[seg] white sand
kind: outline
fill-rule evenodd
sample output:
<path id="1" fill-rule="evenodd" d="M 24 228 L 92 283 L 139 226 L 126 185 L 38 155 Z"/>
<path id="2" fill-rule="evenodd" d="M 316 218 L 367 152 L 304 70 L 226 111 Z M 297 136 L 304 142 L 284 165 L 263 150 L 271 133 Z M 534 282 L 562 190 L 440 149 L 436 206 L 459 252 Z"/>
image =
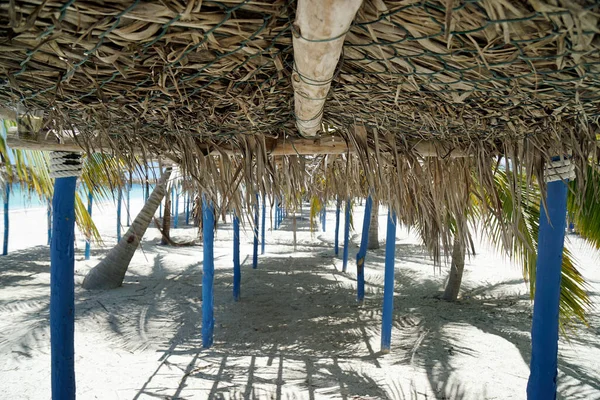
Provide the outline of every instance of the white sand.
<path id="1" fill-rule="evenodd" d="M 307 221 L 299 221 L 298 250 L 293 253 L 290 217 L 284 221 L 281 231 L 267 232 L 267 254 L 259 258 L 259 268 L 252 271 L 250 234 L 242 238 L 242 301 L 232 302 L 231 224 L 221 225 L 216 237 L 215 319 L 215 344 L 211 350 L 201 349 L 202 246 L 175 248 L 158 246 L 158 230 L 149 229 L 121 289 L 103 292 L 76 291 L 76 371 L 78 399 L 243 399 L 525 399 L 530 349 L 531 306 L 518 269 L 480 243 L 466 268 L 462 301 L 453 305 L 433 298 L 442 289 L 447 268 L 438 274 L 414 237 L 401 229 L 397 235 L 395 314 L 391 355 L 379 353 L 384 251 L 369 252 L 367 259 L 367 297 L 360 308 L 355 301 L 355 263 L 358 235 L 354 232 L 348 273 L 341 273 L 341 260 L 333 256 L 334 210 L 328 211 L 327 233 L 309 233 Z M 50 399 L 48 307 L 49 295 L 49 251 L 46 242 L 46 209 L 12 213 L 10 255 L 0 259 L 0 399 Z M 590 317 L 591 327 L 582 329 L 570 343 L 560 343 L 559 393 L 563 399 L 600 399 L 600 314 L 596 311 Z M 83 236 L 77 235 L 76 282 L 79 286 L 85 274 L 115 242 L 115 207 L 107 204 L 94 208 L 94 218 L 106 242 L 105 248 L 93 249 L 91 261 L 83 261 Z M 570 236 L 570 245 L 591 285 L 595 303 L 600 298 L 600 272 L 597 254 L 586 248 L 579 239 Z M 195 237 L 195 228 L 186 226 L 172 232 L 178 240 Z M 380 240 L 385 238 L 385 215 L 383 209 L 380 218 Z M 358 230 L 362 224 L 362 209 L 358 208 L 354 221 Z M 133 216 L 142 205 L 134 203 Z"/>

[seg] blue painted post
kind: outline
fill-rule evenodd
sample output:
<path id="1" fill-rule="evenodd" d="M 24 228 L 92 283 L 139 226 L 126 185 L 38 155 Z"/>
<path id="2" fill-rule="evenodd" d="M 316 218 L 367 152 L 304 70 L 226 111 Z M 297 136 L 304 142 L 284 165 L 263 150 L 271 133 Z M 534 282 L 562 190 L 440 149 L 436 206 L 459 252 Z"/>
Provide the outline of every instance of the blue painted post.
<path id="1" fill-rule="evenodd" d="M 388 211 L 385 259 L 384 288 L 382 319 L 381 352 L 387 353 L 390 351 L 393 313 L 394 280 L 395 264 L 395 252 L 396 230 L 396 213 Z"/>
<path id="2" fill-rule="evenodd" d="M 178 228 L 178 222 L 179 212 L 178 214 L 179 206 L 179 193 L 176 187 L 175 192 L 175 202 L 174 209 L 175 207 L 174 220 L 174 228 Z"/>
<path id="3" fill-rule="evenodd" d="M 263 192 L 262 201 L 262 219 L 261 224 L 262 222 L 261 229 L 261 255 L 265 255 L 265 236 L 266 216 L 266 197 L 264 193 Z"/>
<path id="4" fill-rule="evenodd" d="M 278 200 L 277 208 L 278 216 L 278 224 L 277 222 L 278 230 L 280 227 L 282 222 L 283 216 L 283 211 L 282 207 L 281 202 L 282 201 Z"/>
<path id="5" fill-rule="evenodd" d="M 254 235 L 253 248 L 253 264 L 252 268 L 255 269 L 257 268 L 258 258 L 258 250 L 259 220 L 259 196 L 260 195 L 256 194 L 256 203 L 254 207 L 254 226 L 253 231 Z"/>
<path id="6" fill-rule="evenodd" d="M 145 195 L 145 200 L 147 203 L 147 201 L 149 197 L 149 179 L 148 170 L 148 166 L 146 163 L 145 168 L 145 190 L 146 188 Z"/>
<path id="7" fill-rule="evenodd" d="M 233 218 L 233 230 L 234 234 L 233 239 L 234 243 L 233 256 L 234 269 L 233 280 L 233 295 L 234 301 L 238 301 L 240 297 L 241 268 L 240 267 L 240 241 L 239 220 L 236 214 Z"/>
<path id="8" fill-rule="evenodd" d="M 203 196 L 202 202 L 203 226 L 203 270 L 202 293 L 202 343 L 204 348 L 208 348 L 212 346 L 213 341 L 214 321 L 214 312 L 213 308 L 214 304 L 213 288 L 214 280 L 214 251 L 213 247 L 214 243 L 214 205 Z"/>
<path id="9" fill-rule="evenodd" d="M 7 182 L 5 186 L 4 207 L 4 227 L 3 246 L 3 250 L 2 255 L 8 255 L 9 226 L 9 206 L 10 190 L 10 186 Z"/>
<path id="10" fill-rule="evenodd" d="M 185 224 L 188 225 L 189 225 L 190 207 L 190 194 L 188 193 L 186 197 L 186 211 Z"/>
<path id="11" fill-rule="evenodd" d="M 556 398 L 557 359 L 558 347 L 558 324 L 561 271 L 564 242 L 564 233 L 566 222 L 566 212 L 567 186 L 564 181 L 555 181 L 547 184 L 546 208 L 543 202 L 540 207 L 540 217 L 538 243 L 538 253 L 536 267 L 536 278 L 532 327 L 532 351 L 529 381 L 527 387 L 527 396 L 529 400 L 552 400 Z"/>
<path id="12" fill-rule="evenodd" d="M 345 214 L 344 240 L 343 263 L 342 271 L 346 273 L 349 254 L 349 234 L 350 230 L 351 202 L 349 198 L 346 203 Z"/>
<path id="13" fill-rule="evenodd" d="M 274 217 L 274 230 L 276 230 L 279 228 L 278 223 L 278 213 L 279 201 L 276 196 L 275 198 L 275 202 Z"/>
<path id="14" fill-rule="evenodd" d="M 325 232 L 326 232 L 326 207 L 324 203 L 322 210 L 322 231 Z"/>
<path id="15" fill-rule="evenodd" d="M 162 218 L 162 200 L 159 204 L 159 218 Z"/>
<path id="16" fill-rule="evenodd" d="M 117 217 L 117 241 L 119 242 L 121 238 L 121 218 L 122 198 L 122 192 L 121 188 L 119 188 L 118 195 Z"/>
<path id="17" fill-rule="evenodd" d="M 370 221 L 372 205 L 372 199 L 369 195 L 366 201 L 361 240 L 359 251 L 356 256 L 357 262 L 357 298 L 358 302 L 363 302 L 365 290 L 364 266 L 368 242 L 368 233 L 370 226 Z"/>
<path id="18" fill-rule="evenodd" d="M 175 210 L 174 206 L 175 204 L 175 196 L 174 189 L 175 188 L 171 187 L 170 196 L 171 194 L 171 208 L 170 212 L 172 217 L 174 216 Z M 174 218 L 172 218 L 173 220 L 174 222 Z"/>
<path id="19" fill-rule="evenodd" d="M 254 269 L 258 268 L 258 192 L 256 195 L 256 203 L 254 206 L 254 246 L 252 254 L 252 268 Z"/>
<path id="20" fill-rule="evenodd" d="M 51 200 L 48 204 L 47 211 L 47 226 L 48 230 L 47 234 L 48 240 L 48 246 L 52 245 L 51 244 L 52 232 L 52 211 Z"/>
<path id="21" fill-rule="evenodd" d="M 51 258 L 50 283 L 50 325 L 52 398 L 74 400 L 75 396 L 74 347 L 74 232 L 75 219 L 74 202 L 77 177 L 68 177 L 55 179 L 52 208 L 53 212 L 52 239 L 50 254 Z"/>
<path id="22" fill-rule="evenodd" d="M 335 255 L 338 256 L 339 254 L 339 232 L 340 212 L 340 203 L 339 198 L 336 203 L 336 213 L 335 232 L 334 247 Z"/>
<path id="23" fill-rule="evenodd" d="M 127 222 L 127 226 L 128 228 L 131 224 L 130 209 L 130 194 L 132 187 L 132 182 L 131 171 L 130 174 L 130 180 L 127 189 L 126 202 L 127 200 L 126 206 Z"/>
<path id="24" fill-rule="evenodd" d="M 85 251 L 85 260 L 89 260 L 90 258 L 91 237 L 91 233 L 90 232 L 90 236 L 86 238 Z M 90 190 L 88 194 L 88 205 L 87 210 L 90 217 L 91 219 L 92 214 L 93 194 L 92 190 Z"/>

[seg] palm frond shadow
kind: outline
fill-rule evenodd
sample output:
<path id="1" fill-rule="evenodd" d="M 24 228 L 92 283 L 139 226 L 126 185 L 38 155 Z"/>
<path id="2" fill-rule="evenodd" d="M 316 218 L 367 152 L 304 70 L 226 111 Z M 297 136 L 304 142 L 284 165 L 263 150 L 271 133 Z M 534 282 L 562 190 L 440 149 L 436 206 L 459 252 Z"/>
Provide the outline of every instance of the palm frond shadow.
<path id="1" fill-rule="evenodd" d="M 184 398 L 201 380 L 213 382 L 207 398 L 223 398 L 228 391 L 232 398 L 286 397 L 285 381 L 295 380 L 309 393 L 332 393 L 348 399 L 354 396 L 384 398 L 392 393 L 399 399 L 424 399 L 422 390 L 396 382 L 384 389 L 381 383 L 364 373 L 344 368 L 345 359 L 358 358 L 378 368 L 382 357 L 372 338 L 379 339 L 382 282 L 368 282 L 366 302 L 359 308 L 354 302 L 355 290 L 348 276 L 331 267 L 332 256 L 316 264 L 314 256 L 283 257 L 278 255 L 261 258 L 258 271 L 242 265 L 242 300 L 236 304 L 231 297 L 231 272 L 218 268 L 215 280 L 215 347 L 206 351 L 200 346 L 202 278 L 201 262 L 193 262 L 174 273 L 164 261 L 169 249 L 154 246 L 144 251 L 153 263 L 152 274 L 145 275 L 128 274 L 123 287 L 112 291 L 96 292 L 76 291 L 76 318 L 79 323 L 106 324 L 112 332 L 111 344 L 133 352 L 156 347 L 160 358 L 155 373 L 139 384 L 138 396 L 147 395 L 163 398 Z M 442 302 L 428 295 L 440 289 L 439 279 L 421 280 L 416 272 L 397 265 L 393 349 L 391 356 L 395 363 L 425 365 L 430 386 L 441 399 L 471 399 L 467 386 L 454 375 L 453 354 L 477 355 L 469 346 L 459 342 L 448 326 L 459 324 L 469 325 L 513 343 L 525 361 L 529 362 L 530 303 L 525 296 L 494 298 L 485 293 L 497 288 L 490 286 L 479 290 L 476 296 L 455 304 Z M 5 277 L 36 273 L 34 280 L 16 280 L 5 288 L 17 292 L 24 283 L 36 288 L 21 301 L 0 301 L 0 317 L 19 308 L 21 315 L 15 322 L 24 333 L 20 342 L 7 344 L 26 357 L 48 337 L 48 266 L 34 260 L 48 259 L 48 247 L 26 249 L 30 261 L 22 262 L 23 256 L 16 252 L 3 260 L 0 270 Z M 560 393 L 570 399 L 592 399 L 589 387 L 600 390 L 600 380 L 577 365 L 577 360 L 560 356 Z M 418 249 L 399 244 L 398 259 L 411 258 Z M 171 386 L 155 382 L 156 375 L 170 371 L 175 377 Z M 580 381 L 587 382 L 588 390 L 574 383 Z M 380 262 L 375 254 L 370 254 L 371 263 Z M 228 264 L 230 260 L 223 258 L 215 262 Z"/>

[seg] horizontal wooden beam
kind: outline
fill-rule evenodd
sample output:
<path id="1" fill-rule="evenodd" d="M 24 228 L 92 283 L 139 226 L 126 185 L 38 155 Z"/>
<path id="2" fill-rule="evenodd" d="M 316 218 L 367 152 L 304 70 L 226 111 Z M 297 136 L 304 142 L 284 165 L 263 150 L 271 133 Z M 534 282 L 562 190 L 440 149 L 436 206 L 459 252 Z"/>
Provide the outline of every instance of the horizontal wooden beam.
<path id="1" fill-rule="evenodd" d="M 316 155 L 324 155 L 328 154 L 335 155 L 350 153 L 355 153 L 355 148 L 347 143 L 344 139 L 338 136 L 326 136 L 321 138 L 311 139 L 278 139 L 272 148 L 270 154 L 273 156 L 290 156 L 299 155 L 303 156 Z M 17 149 L 35 150 L 44 151 L 62 151 L 83 152 L 87 151 L 71 138 L 67 138 L 60 143 L 55 137 L 39 138 L 35 141 L 22 139 L 12 135 L 7 135 L 7 143 L 10 148 Z M 434 143 L 430 142 L 419 142 L 412 145 L 413 150 L 423 157 L 463 157 L 467 155 L 463 152 L 458 150 L 447 152 L 438 151 Z M 98 152 L 111 152 L 111 148 L 104 146 L 94 146 L 92 143 L 91 150 Z M 142 156 L 141 152 L 134 155 Z M 220 153 L 213 151 L 215 155 Z M 174 159 L 172 156 L 166 158 Z"/>

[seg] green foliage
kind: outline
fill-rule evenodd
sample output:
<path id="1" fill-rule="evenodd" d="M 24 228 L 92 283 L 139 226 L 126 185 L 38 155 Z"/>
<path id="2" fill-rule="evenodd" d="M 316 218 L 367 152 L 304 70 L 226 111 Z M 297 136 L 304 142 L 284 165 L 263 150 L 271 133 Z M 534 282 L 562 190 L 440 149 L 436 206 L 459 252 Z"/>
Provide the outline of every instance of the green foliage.
<path id="1" fill-rule="evenodd" d="M 315 232 L 317 229 L 317 225 L 318 227 L 316 220 L 318 215 L 320 215 L 323 206 L 320 199 L 316 196 L 312 196 L 310 200 L 310 214 L 309 218 L 310 224 L 310 229 L 311 233 Z"/>
<path id="2" fill-rule="evenodd" d="M 588 165 L 586 184 L 585 188 L 581 189 L 576 180 L 569 183 L 569 191 L 567 203 L 569 214 L 573 218 L 576 228 L 580 235 L 584 238 L 597 249 L 600 249 L 600 203 L 598 202 L 600 185 L 600 173 L 596 167 Z"/>
<path id="3" fill-rule="evenodd" d="M 88 193 L 91 189 L 95 199 L 102 201 L 114 198 L 117 190 L 124 185 L 120 172 L 124 166 L 120 161 L 109 155 L 96 153 L 91 156 L 84 156 L 84 168 L 81 176 L 79 189 L 75 194 L 75 206 L 76 222 L 81 232 L 98 244 L 102 244 L 102 238 L 87 210 L 87 206 L 82 198 L 82 193 Z M 5 179 L 12 184 L 17 184 L 29 192 L 38 196 L 43 202 L 50 202 L 53 195 L 54 180 L 49 175 L 50 158 L 47 152 L 27 150 L 16 150 L 8 148 L 4 135 L 0 135 L 0 159 L 4 160 L 6 171 Z M 8 128 L 16 126 L 15 122 L 3 120 L 1 126 L 8 132 Z M 9 160 L 13 160 L 12 164 Z"/>
<path id="4" fill-rule="evenodd" d="M 516 206 L 515 195 L 505 171 L 498 171 L 495 175 L 496 192 L 502 205 L 502 213 L 498 215 L 492 212 L 481 224 L 482 229 L 492 243 L 501 251 L 520 263 L 524 280 L 529 284 L 531 299 L 535 292 L 537 252 L 537 244 L 539 228 L 541 195 L 538 187 L 528 187 L 524 178 L 519 177 L 519 192 L 521 197 L 518 208 Z M 564 247 L 563 252 L 561 285 L 560 298 L 560 314 L 561 328 L 565 333 L 565 328 L 575 319 L 587 324 L 586 314 L 592 306 L 591 301 L 587 292 L 588 286 L 576 266 L 572 254 Z M 503 226 L 513 225 L 513 235 L 507 237 Z"/>

